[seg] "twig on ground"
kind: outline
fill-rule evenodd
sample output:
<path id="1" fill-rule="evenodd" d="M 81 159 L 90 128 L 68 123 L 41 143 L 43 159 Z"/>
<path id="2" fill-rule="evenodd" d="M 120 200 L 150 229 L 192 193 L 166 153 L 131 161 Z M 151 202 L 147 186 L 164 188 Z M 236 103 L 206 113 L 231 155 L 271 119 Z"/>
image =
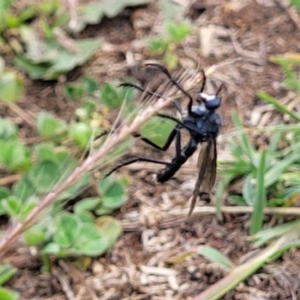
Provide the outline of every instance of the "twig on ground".
<path id="1" fill-rule="evenodd" d="M 199 216 L 216 214 L 217 209 L 212 206 L 195 207 L 194 212 L 191 217 L 187 218 L 189 208 L 181 209 L 173 209 L 168 212 L 162 212 L 161 219 L 162 221 L 155 225 L 159 228 L 162 229 L 178 226 L 184 222 L 191 222 L 199 220 Z M 293 215 L 300 216 L 300 207 L 265 207 L 264 214 Z M 253 212 L 253 207 L 243 206 L 222 206 L 220 209 L 222 213 L 235 214 L 249 214 Z M 142 231 L 143 227 L 138 221 L 142 219 L 139 216 L 130 220 L 127 219 L 122 221 L 121 224 L 124 231 Z"/>
<path id="2" fill-rule="evenodd" d="M 65 295 L 68 300 L 75 300 L 75 296 L 73 292 L 69 282 L 67 276 L 60 271 L 60 270 L 55 267 L 52 267 L 52 273 L 57 279 L 58 280 Z"/>

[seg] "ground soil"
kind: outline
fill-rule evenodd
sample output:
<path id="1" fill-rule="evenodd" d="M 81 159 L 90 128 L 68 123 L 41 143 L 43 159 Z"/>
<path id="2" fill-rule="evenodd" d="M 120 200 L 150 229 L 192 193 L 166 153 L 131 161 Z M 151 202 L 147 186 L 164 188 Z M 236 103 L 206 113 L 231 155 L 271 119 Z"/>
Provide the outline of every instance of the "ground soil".
<path id="1" fill-rule="evenodd" d="M 170 211 L 175 208 L 187 208 L 195 177 L 193 167 L 195 160 L 191 159 L 173 180 L 163 185 L 152 185 L 151 176 L 158 168 L 139 164 L 123 170 L 132 180 L 128 190 L 128 202 L 116 215 L 123 225 L 125 232 L 111 250 L 100 258 L 80 260 L 81 269 L 71 260 L 55 260 L 50 274 L 41 272 L 41 262 L 35 255 L 34 249 L 27 249 L 20 245 L 18 249 L 7 255 L 7 259 L 17 266 L 19 271 L 7 285 L 21 293 L 21 299 L 153 299 L 191 299 L 226 274 L 214 264 L 199 256 L 193 255 L 177 263 L 169 264 L 169 259 L 193 250 L 200 245 L 207 245 L 217 248 L 237 264 L 254 250 L 248 240 L 249 214 L 225 214 L 223 223 L 218 222 L 214 215 L 210 215 L 160 224 L 161 213 Z M 271 55 L 300 51 L 300 17 L 283 1 L 276 0 L 262 1 L 249 0 L 237 1 L 233 0 L 225 1 L 216 0 L 212 1 L 195 1 L 192 5 L 185 1 L 178 1 L 186 5 L 183 14 L 191 19 L 195 30 L 175 51 L 179 59 L 179 68 L 195 68 L 198 63 L 202 69 L 228 59 L 242 57 L 241 61 L 224 67 L 209 80 L 208 90 L 212 92 L 214 88 L 213 82 L 224 82 L 222 112 L 225 122 L 222 141 L 232 127 L 231 116 L 232 110 L 237 110 L 244 123 L 251 126 L 271 124 L 279 121 L 276 113 L 269 109 L 264 110 L 265 105 L 256 96 L 257 90 L 264 90 L 278 99 L 284 98 L 288 93 L 282 84 L 284 77 L 282 70 L 268 60 Z M 32 81 L 26 77 L 26 95 L 20 105 L 28 114 L 47 109 L 68 121 L 73 118 L 74 106 L 64 99 L 61 86 L 65 79 L 74 80 L 84 73 L 102 82 L 123 78 L 133 73 L 132 59 L 142 61 L 161 58 L 151 56 L 145 45 L 145 37 L 161 32 L 163 17 L 156 2 L 146 7 L 127 8 L 119 17 L 103 20 L 100 25 L 88 26 L 80 36 L 85 37 L 103 37 L 103 46 L 86 65 L 72 72 L 58 82 Z M 221 299 L 300 299 L 300 250 L 290 250 L 281 259 L 260 269 L 250 278 Z M 20 126 L 24 138 L 30 138 L 33 132 L 12 113 L 1 107 L 1 112 L 12 115 Z M 137 144 L 137 151 L 158 154 Z M 128 221 L 132 217 L 139 221 L 132 224 Z M 265 223 L 272 222 L 271 218 L 265 217 Z M 165 157 L 171 158 L 172 152 Z"/>

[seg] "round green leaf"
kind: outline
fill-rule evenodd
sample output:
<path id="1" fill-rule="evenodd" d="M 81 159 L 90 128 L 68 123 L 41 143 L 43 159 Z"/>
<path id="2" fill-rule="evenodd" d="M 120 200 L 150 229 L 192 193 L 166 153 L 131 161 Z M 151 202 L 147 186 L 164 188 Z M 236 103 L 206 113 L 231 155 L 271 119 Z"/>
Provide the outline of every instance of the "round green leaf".
<path id="1" fill-rule="evenodd" d="M 29 178 L 34 185 L 36 189 L 39 193 L 44 193 L 52 189 L 59 180 L 60 180 L 63 170 L 61 170 L 60 166 L 55 163 L 51 161 L 45 161 L 34 165 L 30 170 L 28 174 Z"/>
<path id="2" fill-rule="evenodd" d="M 42 250 L 42 253 L 45 254 L 58 254 L 60 251 L 60 246 L 57 244 L 53 242 L 52 243 L 48 243 Z"/>
<path id="3" fill-rule="evenodd" d="M 8 139 L 12 139 L 16 138 L 18 130 L 17 131 L 17 127 L 11 120 L 7 119 L 4 119 L 0 118 L 0 139 L 6 140 Z"/>
<path id="4" fill-rule="evenodd" d="M 62 248 L 66 248 L 71 246 L 78 238 L 78 230 L 80 226 L 79 220 L 73 215 L 72 214 L 64 213 L 59 218 L 57 222 L 57 229 L 56 233 L 54 237 L 54 241 Z"/>
<path id="5" fill-rule="evenodd" d="M 44 241 L 45 237 L 45 233 L 43 231 L 36 228 L 33 228 L 25 232 L 24 237 L 24 239 L 27 245 L 32 246 L 40 244 Z"/>
<path id="6" fill-rule="evenodd" d="M 91 198 L 86 198 L 81 200 L 74 205 L 74 209 L 75 213 L 85 211 L 90 211 L 95 209 L 101 202 L 100 198 L 96 197 L 89 197 Z"/>
<path id="7" fill-rule="evenodd" d="M 76 123 L 71 126 L 69 133 L 71 137 L 79 147 L 84 148 L 86 147 L 90 140 L 93 131 L 91 127 L 86 124 L 87 123 L 79 122 L 81 123 Z"/>
<path id="8" fill-rule="evenodd" d="M 8 196 L 8 197 L 2 200 L 2 206 L 5 210 L 8 215 L 12 217 L 16 217 L 20 214 L 22 207 L 21 201 L 15 196 Z"/>
<path id="9" fill-rule="evenodd" d="M 64 133 L 67 127 L 66 123 L 64 121 L 57 118 L 50 114 L 45 112 L 40 112 L 42 113 L 39 113 L 36 120 L 36 124 L 38 132 L 43 138 L 52 137 Z"/>
<path id="10" fill-rule="evenodd" d="M 101 234 L 95 225 L 90 223 L 82 223 L 78 232 L 78 234 L 74 244 L 73 247 L 78 250 L 78 252 L 82 254 L 83 255 L 89 255 L 93 256 L 95 255 L 99 255 L 103 253 L 108 249 L 106 241 L 103 239 Z"/>
<path id="11" fill-rule="evenodd" d="M 23 83 L 20 77 L 14 73 L 9 71 L 5 71 L 7 72 L 2 73 L 0 77 L 0 99 L 5 102 L 13 102 L 15 101 L 22 95 L 23 91 Z"/>
<path id="12" fill-rule="evenodd" d="M 101 99 L 100 97 L 101 102 L 107 106 L 108 108 L 112 109 L 120 107 L 123 102 L 124 98 L 120 97 L 119 92 L 118 92 L 116 87 L 110 83 L 106 83 L 102 89 L 101 94 Z"/>

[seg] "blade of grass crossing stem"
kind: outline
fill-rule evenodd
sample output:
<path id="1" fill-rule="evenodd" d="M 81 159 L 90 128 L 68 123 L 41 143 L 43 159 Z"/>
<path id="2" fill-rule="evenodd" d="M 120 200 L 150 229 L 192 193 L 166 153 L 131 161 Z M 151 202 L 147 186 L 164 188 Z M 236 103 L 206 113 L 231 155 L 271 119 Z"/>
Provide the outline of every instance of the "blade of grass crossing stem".
<path id="1" fill-rule="evenodd" d="M 261 227 L 263 219 L 264 210 L 265 204 L 265 179 L 264 181 L 266 164 L 267 152 L 264 150 L 261 154 L 260 162 L 259 167 L 257 170 L 256 183 L 256 198 L 254 204 L 254 209 L 251 218 L 250 230 L 250 234 L 254 234 L 258 232 Z"/>
<path id="2" fill-rule="evenodd" d="M 245 131 L 243 130 L 244 128 L 240 118 L 237 112 L 235 111 L 233 114 L 233 119 L 235 127 L 239 130 L 239 136 L 241 141 L 241 145 L 245 152 L 251 157 L 254 150 L 251 144 Z"/>
<path id="3" fill-rule="evenodd" d="M 271 240 L 277 237 L 279 237 L 283 235 L 287 232 L 291 230 L 298 224 L 299 224 L 300 219 L 298 219 L 298 220 L 287 223 L 281 224 L 274 227 L 259 231 L 259 232 L 249 238 L 250 241 L 254 242 L 253 247 L 257 248 L 262 246 Z"/>
<path id="4" fill-rule="evenodd" d="M 288 109 L 287 108 L 287 107 L 283 105 L 274 98 L 263 91 L 258 91 L 257 95 L 263 100 L 271 104 L 280 112 L 284 114 L 287 114 L 293 118 L 298 121 L 300 121 L 300 115 Z"/>
<path id="5" fill-rule="evenodd" d="M 221 297 L 234 288 L 241 282 L 248 278 L 250 276 L 257 270 L 277 254 L 277 253 L 282 252 L 283 249 L 286 249 L 286 245 L 291 245 L 292 242 L 299 239 L 300 229 L 300 220 L 291 228 L 292 229 L 284 234 L 284 235 L 254 256 L 244 263 L 236 267 L 227 275 L 216 283 L 212 285 L 202 293 L 194 297 L 194 300 L 214 300 L 221 299 Z"/>
<path id="6" fill-rule="evenodd" d="M 282 174 L 283 171 L 290 166 L 296 161 L 299 159 L 300 155 L 298 152 L 294 152 L 279 161 L 266 172 L 265 177 L 265 186 L 266 188 L 270 186 L 277 181 Z"/>
<path id="7" fill-rule="evenodd" d="M 268 154 L 272 155 L 271 156 L 275 154 L 273 153 L 276 153 L 277 148 L 282 135 L 280 132 L 274 132 L 271 136 L 268 148 Z"/>
<path id="8" fill-rule="evenodd" d="M 224 174 L 223 180 L 218 184 L 215 195 L 215 200 L 216 214 L 218 221 L 222 222 L 223 221 L 222 210 L 221 212 L 222 201 L 227 188 L 230 182 L 235 176 L 235 174 L 226 174 L 225 176 Z"/>

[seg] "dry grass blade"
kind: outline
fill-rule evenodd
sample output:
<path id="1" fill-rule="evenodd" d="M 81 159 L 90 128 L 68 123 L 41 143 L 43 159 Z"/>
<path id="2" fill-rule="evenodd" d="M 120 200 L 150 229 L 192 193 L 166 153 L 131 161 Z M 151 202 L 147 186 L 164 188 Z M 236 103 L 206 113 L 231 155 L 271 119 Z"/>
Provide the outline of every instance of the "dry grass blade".
<path id="1" fill-rule="evenodd" d="M 134 118 L 130 124 L 123 124 L 114 130 L 105 143 L 92 155 L 86 158 L 79 166 L 74 169 L 67 179 L 60 182 L 57 185 L 54 189 L 42 197 L 38 203 L 27 216 L 23 223 L 20 222 L 13 225 L 6 233 L 0 242 L 0 256 L 3 256 L 5 252 L 19 237 L 23 232 L 35 223 L 41 212 L 55 202 L 59 195 L 74 184 L 86 173 L 98 165 L 100 161 L 116 147 L 127 138 L 129 137 L 140 128 L 140 126 L 144 123 L 159 111 L 165 107 L 174 99 L 181 94 L 173 89 L 169 89 L 163 96 L 163 98 L 156 100 L 154 104 L 147 107 Z M 187 90 L 189 90 L 197 86 L 197 85 L 202 79 L 202 74 L 195 74 L 194 76 L 186 75 L 181 83 L 181 85 Z M 211 67 L 206 70 L 206 75 L 209 76 L 220 66 L 233 62 L 232 60 Z"/>

